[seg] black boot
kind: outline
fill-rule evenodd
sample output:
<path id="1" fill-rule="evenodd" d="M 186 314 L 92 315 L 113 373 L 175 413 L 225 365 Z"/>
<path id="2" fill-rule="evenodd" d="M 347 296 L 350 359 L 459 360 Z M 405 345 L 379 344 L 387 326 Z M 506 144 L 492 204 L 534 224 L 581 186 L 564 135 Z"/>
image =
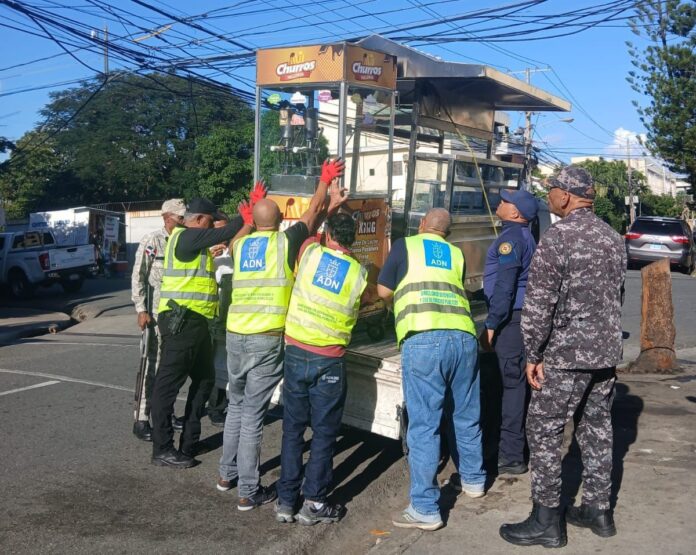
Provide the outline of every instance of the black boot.
<path id="1" fill-rule="evenodd" d="M 144 421 L 138 421 L 134 422 L 133 429 L 133 434 L 139 439 L 143 441 L 152 442 L 152 430 L 148 420 Z"/>
<path id="2" fill-rule="evenodd" d="M 601 537 L 606 538 L 616 535 L 616 529 L 613 518 L 613 515 L 610 509 L 600 509 L 589 505 L 581 504 L 580 508 L 573 506 L 569 508 L 566 514 L 566 521 L 570 524 L 580 527 L 590 528 L 593 533 Z"/>
<path id="3" fill-rule="evenodd" d="M 567 538 L 561 522 L 560 507 L 550 508 L 534 503 L 530 516 L 525 521 L 514 524 L 503 524 L 499 532 L 502 538 L 510 543 L 521 546 L 541 545 L 545 547 L 559 548 L 565 546 L 567 542 Z"/>

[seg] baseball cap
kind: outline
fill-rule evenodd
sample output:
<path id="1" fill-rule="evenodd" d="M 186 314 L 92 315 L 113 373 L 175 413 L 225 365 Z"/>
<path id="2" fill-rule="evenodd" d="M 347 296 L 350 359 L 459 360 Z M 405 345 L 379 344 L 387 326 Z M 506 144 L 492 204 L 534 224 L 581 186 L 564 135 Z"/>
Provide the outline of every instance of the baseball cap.
<path id="1" fill-rule="evenodd" d="M 532 194 L 527 191 L 521 190 L 505 189 L 501 189 L 500 195 L 503 200 L 512 204 L 516 207 L 521 216 L 528 221 L 533 220 L 537 215 L 539 207 L 538 201 Z"/>
<path id="2" fill-rule="evenodd" d="M 206 214 L 212 216 L 214 220 L 223 219 L 215 204 L 209 200 L 204 198 L 195 198 L 190 200 L 186 210 L 192 214 Z"/>
<path id="3" fill-rule="evenodd" d="M 590 173 L 582 167 L 571 165 L 563 168 L 556 177 L 549 178 L 547 182 L 547 189 L 559 188 L 579 197 L 593 200 L 596 194 L 593 184 L 593 179 Z"/>
<path id="4" fill-rule="evenodd" d="M 186 210 L 186 206 L 183 199 L 169 199 L 164 202 L 161 209 L 161 214 L 171 213 L 179 216 L 183 216 Z"/>

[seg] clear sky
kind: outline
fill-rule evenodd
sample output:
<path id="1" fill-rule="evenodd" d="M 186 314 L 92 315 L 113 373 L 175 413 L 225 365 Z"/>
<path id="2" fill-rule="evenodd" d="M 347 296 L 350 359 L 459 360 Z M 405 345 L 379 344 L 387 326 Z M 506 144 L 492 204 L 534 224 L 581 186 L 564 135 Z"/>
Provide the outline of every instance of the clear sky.
<path id="1" fill-rule="evenodd" d="M 394 26 L 421 24 L 430 20 L 447 19 L 479 10 L 520 3 L 513 0 L 324 0 L 311 2 L 296 0 L 147 1 L 149 5 L 167 13 L 162 15 L 134 0 L 72 0 L 68 2 L 33 0 L 28 6 L 72 19 L 76 28 L 101 30 L 107 23 L 112 42 L 144 49 L 150 55 L 203 57 L 244 51 L 239 45 L 251 49 L 270 45 L 316 43 L 392 30 Z M 420 49 L 452 61 L 485 63 L 524 79 L 524 68 L 552 69 L 532 74 L 532 83 L 570 101 L 574 105 L 571 114 L 544 114 L 535 119 L 538 144 L 566 161 L 573 154 L 616 154 L 619 143 L 625 149 L 626 136 L 644 132 L 631 100 L 641 100 L 625 80 L 631 65 L 625 41 L 642 42 L 631 33 L 624 18 L 570 36 L 517 42 L 454 42 L 441 46 L 414 42 Z M 4 51 L 0 61 L 0 135 L 15 140 L 42 120 L 38 110 L 47 102 L 49 91 L 68 87 L 65 83 L 95 74 L 66 53 L 32 20 L 5 5 L 0 6 L 0 36 Z M 607 4 L 608 0 L 550 0 L 521 7 L 517 13 L 490 20 L 462 19 L 400 32 L 399 37 L 430 36 L 439 30 L 470 38 L 518 29 L 521 22 L 536 16 L 553 23 L 553 14 Z M 228 74 L 217 74 L 214 78 L 245 88 L 254 77 L 253 66 L 233 68 L 229 64 L 221 66 Z M 101 72 L 103 61 L 98 44 L 91 53 L 76 42 L 66 46 L 83 63 Z M 157 36 L 134 43 L 133 39 L 169 24 L 173 25 Z M 179 20 L 207 12 L 208 16 L 187 20 L 221 37 L 187 26 Z M 111 57 L 110 69 L 135 67 Z M 523 114 L 512 114 L 512 128 L 523 124 Z M 58 54 L 53 58 L 17 67 L 11 67 Z M 196 71 L 212 76 L 212 70 L 204 66 Z M 44 23 L 45 27 L 59 39 L 62 34 Z M 18 27 L 42 36 L 34 36 L 6 26 Z M 557 120 L 569 117 L 575 118 L 571 125 Z M 613 2 L 628 7 L 632 2 Z M 564 26 L 561 32 L 576 29 Z M 55 85 L 33 91 L 27 89 Z M 629 10 L 616 17 L 631 15 Z"/>

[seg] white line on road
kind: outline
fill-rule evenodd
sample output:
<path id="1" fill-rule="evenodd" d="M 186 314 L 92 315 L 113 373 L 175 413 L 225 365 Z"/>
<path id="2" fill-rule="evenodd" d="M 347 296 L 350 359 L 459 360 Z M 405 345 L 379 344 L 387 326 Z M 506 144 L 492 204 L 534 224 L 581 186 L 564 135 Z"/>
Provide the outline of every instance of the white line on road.
<path id="1" fill-rule="evenodd" d="M 5 373 L 30 376 L 40 377 L 52 379 L 62 382 L 70 382 L 106 388 L 134 393 L 134 389 L 107 383 L 73 378 L 66 376 L 35 372 L 6 369 L 0 368 L 0 373 Z M 177 397 L 177 400 L 186 401 L 186 397 Z"/>
<path id="2" fill-rule="evenodd" d="M 3 396 L 11 394 L 29 390 L 43 387 L 60 383 L 62 382 L 55 380 L 44 382 L 36 384 L 29 386 L 15 389 L 2 392 L 0 392 L 0 396 Z"/>
<path id="3" fill-rule="evenodd" d="M 118 347 L 139 348 L 138 344 L 99 343 L 89 342 L 74 342 L 55 340 L 30 340 L 28 341 L 21 341 L 12 344 L 15 345 L 25 345 L 29 344 L 34 345 L 68 345 L 87 346 L 110 347 Z"/>
<path id="4" fill-rule="evenodd" d="M 43 373 L 6 369 L 0 369 L 0 372 L 23 375 L 40 377 L 58 380 L 61 381 L 83 384 L 130 392 L 133 394 L 134 390 L 126 387 L 106 383 L 73 378 L 66 376 Z"/>

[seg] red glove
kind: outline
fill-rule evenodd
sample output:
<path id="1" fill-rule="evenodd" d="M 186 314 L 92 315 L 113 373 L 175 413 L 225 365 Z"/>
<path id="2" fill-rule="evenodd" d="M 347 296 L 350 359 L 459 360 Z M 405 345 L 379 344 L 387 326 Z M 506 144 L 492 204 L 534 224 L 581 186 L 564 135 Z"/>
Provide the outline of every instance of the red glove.
<path id="1" fill-rule="evenodd" d="M 266 197 L 268 190 L 263 181 L 256 181 L 255 185 L 250 194 L 250 203 L 252 207 L 260 200 Z"/>
<path id="2" fill-rule="evenodd" d="M 345 168 L 345 163 L 342 159 L 338 158 L 332 161 L 327 160 L 323 163 L 320 181 L 330 185 L 334 178 L 342 176 Z"/>
<path id="3" fill-rule="evenodd" d="M 238 212 L 242 218 L 245 225 L 254 226 L 253 217 L 253 208 L 251 204 L 246 201 L 241 201 L 238 206 Z"/>

